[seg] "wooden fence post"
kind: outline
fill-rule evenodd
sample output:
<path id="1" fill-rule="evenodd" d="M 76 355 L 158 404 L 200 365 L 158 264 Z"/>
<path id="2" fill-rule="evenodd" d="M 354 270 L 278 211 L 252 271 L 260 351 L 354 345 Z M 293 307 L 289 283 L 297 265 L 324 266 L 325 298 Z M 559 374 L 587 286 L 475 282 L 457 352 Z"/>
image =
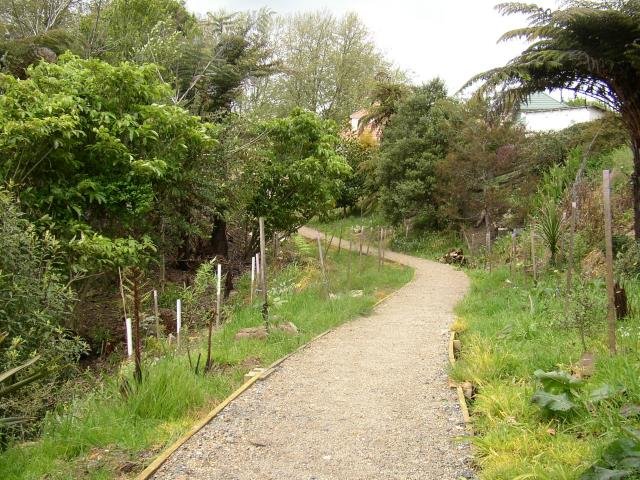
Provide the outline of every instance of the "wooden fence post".
<path id="1" fill-rule="evenodd" d="M 616 354 L 616 321 L 615 300 L 613 270 L 612 224 L 612 217 L 610 197 L 610 170 L 603 170 L 603 192 L 604 214 L 605 239 L 606 261 L 606 279 L 608 299 L 608 340 L 610 353 Z"/>

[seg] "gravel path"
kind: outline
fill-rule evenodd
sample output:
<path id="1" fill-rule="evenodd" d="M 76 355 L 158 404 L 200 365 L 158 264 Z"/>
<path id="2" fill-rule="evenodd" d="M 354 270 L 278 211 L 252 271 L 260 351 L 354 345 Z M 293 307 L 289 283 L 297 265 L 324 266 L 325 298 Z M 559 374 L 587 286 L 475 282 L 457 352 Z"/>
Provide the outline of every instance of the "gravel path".
<path id="1" fill-rule="evenodd" d="M 468 279 L 464 273 L 442 264 L 388 251 L 385 257 L 415 268 L 415 278 L 368 316 L 345 324 L 282 363 L 273 374 L 253 385 L 178 450 L 155 475 L 154 479 L 279 480 L 398 480 L 421 479 L 453 480 L 472 477 L 469 446 L 454 440 L 465 432 L 455 392 L 448 387 L 447 370 L 448 327 L 453 321 L 452 308 L 468 289 Z M 315 238 L 315 231 L 305 228 L 300 233 Z"/>

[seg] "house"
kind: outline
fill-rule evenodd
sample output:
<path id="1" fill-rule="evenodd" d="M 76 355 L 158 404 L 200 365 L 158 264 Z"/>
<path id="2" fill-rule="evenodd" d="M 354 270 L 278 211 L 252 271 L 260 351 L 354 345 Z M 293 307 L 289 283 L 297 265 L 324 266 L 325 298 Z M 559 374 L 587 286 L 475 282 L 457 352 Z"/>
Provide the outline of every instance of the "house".
<path id="1" fill-rule="evenodd" d="M 361 120 L 369 113 L 369 109 L 360 109 L 350 115 L 350 132 L 347 134 L 358 136 L 364 135 L 372 138 L 374 142 L 380 142 L 382 131 L 380 127 L 371 122 L 363 127 L 361 127 Z"/>
<path id="2" fill-rule="evenodd" d="M 534 132 L 562 130 L 578 123 L 582 123 L 592 121 L 601 118 L 605 115 L 605 109 L 590 105 L 580 106 L 571 106 L 556 100 L 547 94 L 542 92 L 538 92 L 529 96 L 527 100 L 520 105 L 519 112 L 517 116 L 519 120 L 525 125 L 526 130 Z"/>

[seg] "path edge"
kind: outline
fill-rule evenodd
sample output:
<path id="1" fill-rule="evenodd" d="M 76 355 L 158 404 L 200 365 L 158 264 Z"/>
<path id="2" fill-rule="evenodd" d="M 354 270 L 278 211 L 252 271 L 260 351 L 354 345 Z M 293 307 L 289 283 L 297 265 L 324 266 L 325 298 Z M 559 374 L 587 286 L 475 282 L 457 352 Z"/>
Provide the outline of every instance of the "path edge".
<path id="1" fill-rule="evenodd" d="M 458 384 L 455 385 L 457 394 L 457 398 L 461 409 L 464 422 L 468 432 L 471 434 L 473 434 L 472 424 L 469 411 L 468 406 L 462 387 Z M 456 338 L 456 332 L 452 330 L 450 337 L 448 348 L 448 354 L 451 367 L 455 364 L 456 360 L 454 352 L 454 342 Z"/>

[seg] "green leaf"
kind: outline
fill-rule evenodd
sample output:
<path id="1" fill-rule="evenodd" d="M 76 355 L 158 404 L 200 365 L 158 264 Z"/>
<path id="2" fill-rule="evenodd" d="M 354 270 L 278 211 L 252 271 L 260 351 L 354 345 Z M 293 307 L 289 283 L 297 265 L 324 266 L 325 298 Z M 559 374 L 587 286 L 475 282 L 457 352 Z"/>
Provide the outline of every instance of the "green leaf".
<path id="1" fill-rule="evenodd" d="M 632 472 L 624 470 L 612 470 L 605 468 L 594 466 L 586 472 L 581 475 L 580 480 L 611 480 L 622 479 L 631 474 Z"/>
<path id="2" fill-rule="evenodd" d="M 567 393 L 555 394 L 543 390 L 539 390 L 532 396 L 532 402 L 544 409 L 547 409 L 556 412 L 566 412 L 576 407 L 576 405 L 568 397 Z"/>
<path id="3" fill-rule="evenodd" d="M 608 384 L 604 384 L 591 392 L 589 396 L 589 401 L 596 403 L 609 399 L 619 394 L 624 392 L 624 388 L 617 387 L 613 387 Z"/>
<path id="4" fill-rule="evenodd" d="M 570 390 L 582 386 L 582 381 L 566 372 L 562 371 L 557 371 L 545 372 L 541 370 L 536 370 L 534 374 L 546 391 L 557 394 L 570 392 Z"/>

